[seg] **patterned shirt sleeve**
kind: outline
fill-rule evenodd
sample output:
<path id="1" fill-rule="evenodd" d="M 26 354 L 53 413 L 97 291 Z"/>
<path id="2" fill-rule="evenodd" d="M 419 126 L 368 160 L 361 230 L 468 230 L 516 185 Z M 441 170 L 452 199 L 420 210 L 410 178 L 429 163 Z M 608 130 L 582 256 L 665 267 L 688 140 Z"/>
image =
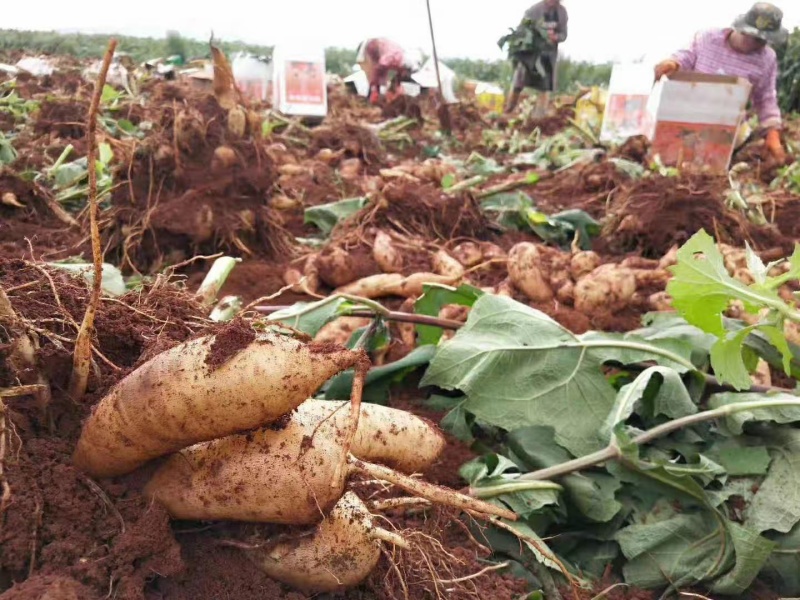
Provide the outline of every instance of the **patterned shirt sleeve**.
<path id="1" fill-rule="evenodd" d="M 676 61 L 679 65 L 681 70 L 694 70 L 697 61 L 698 51 L 703 43 L 704 33 L 701 32 L 696 34 L 688 48 L 680 50 L 672 55 L 672 59 Z"/>
<path id="2" fill-rule="evenodd" d="M 781 112 L 779 107 L 777 93 L 777 74 L 778 70 L 777 59 L 774 52 L 771 52 L 770 60 L 762 76 L 754 87 L 752 95 L 752 105 L 758 116 L 760 125 L 764 129 L 780 128 L 782 124 Z"/>

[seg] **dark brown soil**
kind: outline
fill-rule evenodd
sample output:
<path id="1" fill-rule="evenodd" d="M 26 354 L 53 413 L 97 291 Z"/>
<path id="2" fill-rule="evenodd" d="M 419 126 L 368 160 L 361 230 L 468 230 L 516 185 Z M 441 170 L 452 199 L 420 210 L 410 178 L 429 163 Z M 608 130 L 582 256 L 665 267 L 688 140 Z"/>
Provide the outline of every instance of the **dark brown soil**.
<path id="1" fill-rule="evenodd" d="M 728 187 L 727 178 L 702 175 L 683 175 L 675 178 L 651 177 L 644 179 L 617 195 L 610 209 L 610 215 L 598 246 L 601 251 L 612 254 L 625 254 L 635 252 L 646 258 L 658 258 L 667 253 L 672 246 L 685 243 L 697 231 L 704 229 L 719 242 L 739 246 L 747 242 L 756 249 L 791 248 L 792 240 L 788 239 L 774 226 L 760 227 L 752 224 L 741 213 L 727 209 L 724 202 L 725 192 Z"/>
<path id="2" fill-rule="evenodd" d="M 223 326 L 216 332 L 205 362 L 211 372 L 215 371 L 226 363 L 254 341 L 256 337 L 253 327 L 245 320 L 237 317 Z"/>
<path id="3" fill-rule="evenodd" d="M 27 600 L 47 598 L 92 600 L 111 596 L 125 600 L 215 600 L 229 597 L 244 600 L 268 598 L 299 600 L 307 598 L 271 580 L 226 541 L 236 538 L 239 527 L 225 524 L 171 523 L 164 510 L 143 498 L 141 490 L 154 464 L 119 479 L 94 482 L 72 466 L 71 457 L 82 423 L 94 401 L 129 370 L 161 350 L 208 330 L 199 307 L 188 297 L 169 287 L 143 290 L 114 302 L 104 301 L 97 316 L 98 335 L 96 347 L 109 361 L 97 361 L 101 377 L 93 378 L 87 403 L 75 404 L 63 394 L 71 368 L 70 344 L 60 345 L 43 335 L 40 355 L 41 369 L 52 385 L 54 396 L 46 416 L 38 411 L 29 397 L 7 399 L 6 407 L 14 433 L 5 462 L 5 475 L 11 489 L 11 500 L 3 514 L 0 573 L 0 597 Z M 391 521 L 415 540 L 415 546 L 425 549 L 427 559 L 418 554 L 396 557 L 413 598 L 427 597 L 435 588 L 424 560 L 432 560 L 438 577 L 462 578 L 484 569 L 485 552 L 473 543 L 453 516 L 434 512 L 430 517 L 392 515 Z M 60 271 L 47 270 L 59 295 L 57 301 L 45 273 L 19 260 L 0 262 L 0 283 L 20 316 L 40 324 L 66 340 L 75 333 L 68 320 L 81 318 L 89 292 L 83 280 Z M 476 596 L 512 600 L 526 591 L 526 584 L 494 572 L 473 581 L 475 588 L 456 586 L 450 597 L 459 600 Z M 401 584 L 395 579 L 395 569 L 386 558 L 367 583 L 343 596 L 352 599 L 388 600 L 402 597 Z M 456 444 L 430 476 L 434 482 L 459 485 L 457 469 L 470 452 Z M 250 340 L 251 328 L 235 323 L 219 331 L 224 341 L 212 355 L 221 361 Z M 12 385 L 12 373 L 6 368 L 0 369 L 0 388 Z M 427 542 L 423 534 L 441 541 L 449 556 Z M 315 351 L 326 352 L 328 346 L 315 346 Z M 1 345 L 4 358 L 10 346 Z"/>

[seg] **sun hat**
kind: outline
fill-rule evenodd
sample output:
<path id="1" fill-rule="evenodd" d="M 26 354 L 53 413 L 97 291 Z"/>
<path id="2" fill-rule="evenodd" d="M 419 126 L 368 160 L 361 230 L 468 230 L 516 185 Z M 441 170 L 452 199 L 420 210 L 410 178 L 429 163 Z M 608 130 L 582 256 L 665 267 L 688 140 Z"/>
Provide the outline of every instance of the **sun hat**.
<path id="1" fill-rule="evenodd" d="M 782 26 L 783 12 L 776 6 L 770 3 L 758 2 L 745 14 L 739 16 L 733 23 L 733 29 L 741 33 L 749 35 L 768 42 L 774 45 L 781 45 L 787 41 L 789 33 L 787 29 Z"/>

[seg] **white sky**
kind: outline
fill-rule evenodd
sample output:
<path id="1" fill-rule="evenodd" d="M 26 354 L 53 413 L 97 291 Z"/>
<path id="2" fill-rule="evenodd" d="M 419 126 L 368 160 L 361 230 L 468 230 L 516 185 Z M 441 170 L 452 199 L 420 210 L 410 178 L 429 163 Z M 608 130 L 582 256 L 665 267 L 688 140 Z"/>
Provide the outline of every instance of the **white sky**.
<path id="1" fill-rule="evenodd" d="M 38 0 L 33 10 L 24 2 L 5 2 L 0 28 L 50 30 L 76 30 L 95 33 L 114 33 L 162 37 L 167 29 L 176 29 L 185 36 L 207 39 L 212 29 L 217 38 L 267 44 L 306 41 L 327 46 L 355 47 L 362 38 L 377 36 L 387 36 L 407 45 L 430 51 L 430 45 L 425 0 L 251 0 L 254 10 L 246 11 L 240 2 L 141 0 L 126 4 L 124 9 L 108 1 L 84 0 L 69 3 L 62 0 Z M 750 0 L 562 0 L 570 15 L 570 37 L 563 47 L 564 53 L 577 59 L 596 61 L 656 60 L 689 41 L 695 30 L 717 26 L 726 26 L 752 4 Z M 511 27 L 516 25 L 533 0 L 431 0 L 440 57 L 504 58 L 495 42 Z M 800 1 L 782 0 L 786 27 L 800 26 Z"/>

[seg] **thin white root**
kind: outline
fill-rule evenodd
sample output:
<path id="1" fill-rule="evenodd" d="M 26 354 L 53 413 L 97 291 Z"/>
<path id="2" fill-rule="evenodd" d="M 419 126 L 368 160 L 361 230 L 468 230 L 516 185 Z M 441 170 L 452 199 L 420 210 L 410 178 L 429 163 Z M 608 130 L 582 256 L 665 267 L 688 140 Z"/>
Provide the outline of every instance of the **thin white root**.
<path id="1" fill-rule="evenodd" d="M 461 583 L 476 579 L 488 573 L 506 568 L 511 564 L 508 562 L 502 563 L 490 566 L 474 574 L 455 579 L 445 580 L 439 580 L 439 584 L 449 585 Z"/>
<path id="2" fill-rule="evenodd" d="M 5 476 L 4 467 L 8 441 L 6 422 L 5 404 L 0 399 L 0 534 L 4 531 L 5 515 L 6 509 L 11 498 L 11 488 Z"/>
<path id="3" fill-rule="evenodd" d="M 388 543 L 406 550 L 410 550 L 411 546 L 402 536 L 381 528 L 375 528 L 370 531 L 370 535 L 373 539 L 382 541 Z"/>
<path id="4" fill-rule="evenodd" d="M 511 511 L 429 483 L 409 477 L 391 469 L 362 461 L 351 455 L 347 459 L 352 469 L 372 477 L 389 482 L 410 493 L 424 498 L 434 503 L 476 513 L 501 517 L 513 521 L 517 520 L 516 514 Z"/>
<path id="5" fill-rule="evenodd" d="M 402 498 L 393 498 L 368 502 L 367 505 L 371 512 L 386 512 L 392 510 L 403 509 L 410 507 L 429 507 L 433 505 L 429 500 L 422 498 L 408 497 Z"/>

